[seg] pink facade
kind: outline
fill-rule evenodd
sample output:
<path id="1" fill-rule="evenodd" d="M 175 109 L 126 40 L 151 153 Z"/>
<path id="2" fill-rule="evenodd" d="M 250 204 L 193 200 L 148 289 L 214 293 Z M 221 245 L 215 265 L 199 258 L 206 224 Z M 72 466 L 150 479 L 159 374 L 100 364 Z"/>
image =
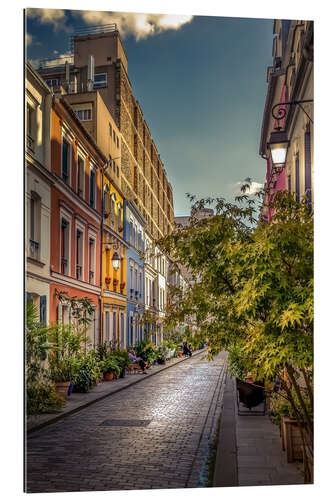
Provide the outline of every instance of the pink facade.
<path id="1" fill-rule="evenodd" d="M 266 185 L 268 188 L 267 198 L 266 200 L 268 204 L 274 197 L 277 192 L 282 190 L 286 190 L 286 180 L 285 169 L 279 174 L 272 172 L 271 159 L 270 156 L 267 160 L 266 173 Z M 285 120 L 284 118 L 278 122 L 278 120 L 275 121 L 274 128 L 280 127 L 283 129 L 285 125 Z M 284 86 L 280 98 L 280 102 L 286 102 L 286 86 Z M 272 209 L 268 208 L 267 213 L 268 222 L 274 213 Z M 285 109 L 285 106 L 280 106 L 281 109 Z"/>

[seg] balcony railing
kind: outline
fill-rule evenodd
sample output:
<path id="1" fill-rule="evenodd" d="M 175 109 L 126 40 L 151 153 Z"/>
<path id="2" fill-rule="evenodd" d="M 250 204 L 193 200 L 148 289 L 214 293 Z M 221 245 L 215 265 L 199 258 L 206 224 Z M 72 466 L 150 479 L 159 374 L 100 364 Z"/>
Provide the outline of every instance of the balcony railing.
<path id="1" fill-rule="evenodd" d="M 80 280 L 82 279 L 82 266 L 78 265 L 76 267 L 76 278 Z"/>
<path id="2" fill-rule="evenodd" d="M 68 260 L 66 258 L 62 258 L 61 261 L 61 270 L 62 274 L 67 274 L 67 272 Z"/>
<path id="3" fill-rule="evenodd" d="M 30 247 L 29 256 L 34 259 L 38 260 L 39 256 L 39 242 L 33 241 L 35 240 L 30 239 Z"/>
<path id="4" fill-rule="evenodd" d="M 27 136 L 27 147 L 30 151 L 34 153 L 35 149 L 35 142 L 33 138 L 28 135 Z"/>

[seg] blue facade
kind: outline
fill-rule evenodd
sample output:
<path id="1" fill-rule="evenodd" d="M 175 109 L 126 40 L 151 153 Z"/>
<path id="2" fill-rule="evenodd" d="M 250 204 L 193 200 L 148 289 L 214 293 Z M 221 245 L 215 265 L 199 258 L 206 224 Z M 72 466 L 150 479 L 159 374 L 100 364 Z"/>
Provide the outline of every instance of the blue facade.
<path id="1" fill-rule="evenodd" d="M 125 199 L 124 204 L 124 239 L 130 245 L 127 251 L 127 323 L 126 342 L 128 347 L 136 344 L 143 339 L 144 333 L 144 328 L 142 324 L 142 319 L 145 309 L 145 284 L 144 261 L 138 252 L 144 252 L 144 237 L 145 221 L 139 213 L 137 207 L 131 202 Z"/>

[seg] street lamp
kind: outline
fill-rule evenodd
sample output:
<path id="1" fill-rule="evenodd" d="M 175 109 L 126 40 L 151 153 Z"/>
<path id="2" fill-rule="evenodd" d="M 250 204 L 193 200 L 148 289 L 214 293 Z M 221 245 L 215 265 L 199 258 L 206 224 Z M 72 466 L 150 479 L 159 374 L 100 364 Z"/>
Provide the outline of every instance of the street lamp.
<path id="1" fill-rule="evenodd" d="M 286 131 L 280 131 L 279 130 L 271 132 L 270 139 L 268 146 L 271 152 L 273 167 L 278 173 L 282 173 L 281 172 L 285 166 L 286 157 L 289 144 L 289 141 L 285 132 Z"/>
<path id="2" fill-rule="evenodd" d="M 112 258 L 112 265 L 114 270 L 117 271 L 119 269 L 120 265 L 121 258 L 120 257 L 116 251 L 115 251 Z"/>

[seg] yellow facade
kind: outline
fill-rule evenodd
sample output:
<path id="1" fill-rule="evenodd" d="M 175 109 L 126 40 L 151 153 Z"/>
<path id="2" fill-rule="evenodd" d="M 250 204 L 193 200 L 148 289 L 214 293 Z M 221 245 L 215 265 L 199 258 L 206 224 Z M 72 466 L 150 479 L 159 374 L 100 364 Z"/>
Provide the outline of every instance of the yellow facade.
<path id="1" fill-rule="evenodd" d="M 103 180 L 103 234 L 102 257 L 102 294 L 101 298 L 102 318 L 102 342 L 110 343 L 114 346 L 122 348 L 126 347 L 126 294 L 127 278 L 126 274 L 127 264 L 127 245 L 123 239 L 124 231 L 124 199 L 119 190 L 112 181 L 110 176 L 106 170 Z M 120 262 L 119 269 L 114 269 L 112 259 L 116 252 L 120 258 Z"/>

